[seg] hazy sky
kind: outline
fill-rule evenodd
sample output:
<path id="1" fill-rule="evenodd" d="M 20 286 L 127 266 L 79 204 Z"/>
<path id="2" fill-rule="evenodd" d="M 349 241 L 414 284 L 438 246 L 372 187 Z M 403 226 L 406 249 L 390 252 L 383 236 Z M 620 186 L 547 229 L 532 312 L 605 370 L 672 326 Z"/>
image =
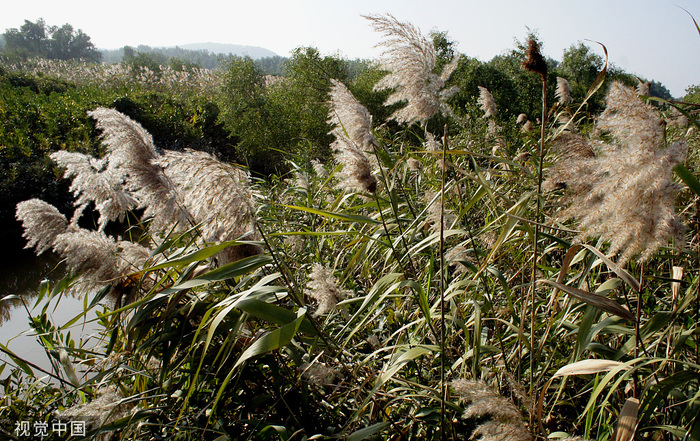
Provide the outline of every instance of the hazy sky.
<path id="1" fill-rule="evenodd" d="M 461 0 L 347 0 L 342 2 L 330 0 L 273 0 L 179 1 L 121 0 L 114 2 L 43 0 L 14 1 L 0 9 L 0 31 L 22 25 L 25 18 L 33 21 L 43 17 L 49 26 L 69 23 L 88 34 L 97 47 L 111 49 L 129 45 L 171 46 L 190 43 L 211 42 L 261 46 L 287 57 L 295 47 L 315 46 L 324 54 L 338 53 L 349 58 L 376 58 L 381 51 L 373 46 L 381 39 L 360 15 L 391 13 L 399 20 L 413 23 L 426 34 L 431 30 L 447 31 L 461 53 L 485 61 L 514 47 L 515 39 L 524 40 L 528 28 L 537 32 L 544 44 L 542 50 L 545 55 L 560 60 L 563 50 L 579 41 L 592 40 L 603 43 L 608 49 L 610 62 L 628 72 L 661 82 L 677 97 L 683 96 L 687 86 L 700 83 L 700 36 L 690 16 L 679 7 L 686 9 L 700 21 L 700 0 L 694 0 Z M 594 43 L 586 43 L 602 56 L 602 48 Z"/>

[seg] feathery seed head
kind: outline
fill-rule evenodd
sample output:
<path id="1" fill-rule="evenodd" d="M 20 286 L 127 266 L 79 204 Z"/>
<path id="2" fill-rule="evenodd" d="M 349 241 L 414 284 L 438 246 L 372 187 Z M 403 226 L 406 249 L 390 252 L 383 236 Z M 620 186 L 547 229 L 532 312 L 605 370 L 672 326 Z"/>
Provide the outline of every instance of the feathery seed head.
<path id="1" fill-rule="evenodd" d="M 569 83 L 566 79 L 561 77 L 557 77 L 557 87 L 555 92 L 555 96 L 560 104 L 563 105 L 567 104 L 573 101 L 571 94 L 571 88 Z"/>
<path id="2" fill-rule="evenodd" d="M 306 292 L 308 296 L 316 301 L 318 305 L 314 315 L 318 316 L 329 313 L 339 302 L 348 297 L 350 292 L 339 287 L 337 278 L 334 275 L 332 269 L 323 267 L 320 263 L 313 263 L 312 271 L 309 275 L 310 280 L 307 284 L 307 288 Z"/>
<path id="3" fill-rule="evenodd" d="M 249 174 L 238 168 L 221 162 L 208 153 L 188 149 L 183 152 L 167 151 L 152 163 L 162 168 L 164 174 L 178 192 L 178 197 L 196 224 L 200 225 L 202 236 L 206 242 L 221 242 L 238 239 L 243 236 L 248 240 L 255 240 L 259 239 L 256 227 L 256 210 L 254 194 L 248 186 Z M 246 255 L 259 254 L 261 250 L 245 250 L 238 246 L 227 248 L 217 255 L 220 265 L 245 257 L 239 254 L 245 251 Z"/>
<path id="4" fill-rule="evenodd" d="M 522 68 L 528 71 L 540 74 L 543 79 L 546 79 L 547 71 L 548 67 L 546 62 L 541 54 L 539 45 L 533 37 L 528 40 L 528 46 L 527 57 L 521 64 Z"/>
<path id="5" fill-rule="evenodd" d="M 665 148 L 661 118 L 652 107 L 640 100 L 634 90 L 615 81 L 608 92 L 606 109 L 598 120 L 598 127 L 609 132 L 613 139 L 612 143 L 586 140 L 577 135 L 569 134 L 563 137 L 562 158 L 550 172 L 550 180 L 565 182 L 569 190 L 570 207 L 559 214 L 561 218 L 578 220 L 582 238 L 599 236 L 610 242 L 609 254 L 620 253 L 619 263 L 623 265 L 636 255 L 640 261 L 647 260 L 662 246 L 673 240 L 677 245 L 683 243 L 685 228 L 674 207 L 678 188 L 671 178 L 673 166 L 685 160 L 688 147 L 683 140 Z"/>
<path id="6" fill-rule="evenodd" d="M 315 173 L 320 179 L 324 180 L 328 177 L 328 173 L 325 168 L 323 164 L 317 160 L 312 160 L 311 163 Z"/>
<path id="7" fill-rule="evenodd" d="M 421 168 L 421 163 L 418 159 L 414 158 L 408 158 L 407 161 L 407 165 L 410 171 L 419 171 Z"/>
<path id="8" fill-rule="evenodd" d="M 459 54 L 450 64 L 445 66 L 441 74 L 437 75 L 433 73 L 436 61 L 436 53 L 433 44 L 421 34 L 417 28 L 410 24 L 401 22 L 389 14 L 384 16 L 376 15 L 364 16 L 371 21 L 374 29 L 386 37 L 385 41 L 377 45 L 387 47 L 379 67 L 390 72 L 376 84 L 375 89 L 395 89 L 384 105 L 390 105 L 405 101 L 407 105 L 395 112 L 391 117 L 400 123 L 424 123 L 439 111 L 441 107 L 440 91 L 458 63 Z"/>
<path id="9" fill-rule="evenodd" d="M 302 377 L 308 381 L 308 382 L 317 386 L 322 386 L 331 385 L 338 374 L 335 369 L 323 363 L 316 361 L 309 363 L 305 363 L 299 367 L 302 369 Z"/>
<path id="10" fill-rule="evenodd" d="M 125 417 L 129 414 L 129 406 L 121 402 L 123 397 L 118 389 L 114 385 L 98 390 L 98 397 L 89 402 L 83 404 L 79 404 L 56 413 L 55 416 L 60 419 L 89 418 L 95 418 L 95 426 L 89 428 L 90 430 L 98 428 Z"/>
<path id="11" fill-rule="evenodd" d="M 90 286 L 121 278 L 141 268 L 150 255 L 150 250 L 138 244 L 127 242 L 116 242 L 101 231 L 89 231 L 68 223 L 65 217 L 53 206 L 37 198 L 17 204 L 17 218 L 23 222 L 25 236 L 28 240 L 28 247 L 35 246 L 38 255 L 51 248 L 66 261 L 67 265 L 83 279 Z"/>
<path id="12" fill-rule="evenodd" d="M 492 95 L 486 87 L 478 86 L 480 94 L 477 102 L 484 113 L 484 118 L 488 118 L 496 115 L 497 111 L 495 102 Z"/>
<path id="13" fill-rule="evenodd" d="M 80 273 L 82 278 L 91 284 L 105 283 L 117 279 L 123 275 L 119 270 L 118 249 L 115 241 L 102 232 L 79 229 L 75 231 L 70 231 L 57 236 L 54 242 L 54 251 L 66 259 L 67 265 L 77 273 Z"/>
<path id="14" fill-rule="evenodd" d="M 26 248 L 36 247 L 37 256 L 53 247 L 56 237 L 72 229 L 69 224 L 65 216 L 54 206 L 39 199 L 31 199 L 17 204 L 16 211 L 16 218 L 23 223 L 24 233 L 23 235 L 28 241 Z"/>
<path id="15" fill-rule="evenodd" d="M 439 232 L 441 227 L 441 218 L 443 222 L 442 224 L 443 229 L 451 228 L 458 219 L 455 213 L 451 210 L 443 207 L 441 195 L 429 190 L 425 192 L 424 197 L 425 201 L 429 204 L 427 208 L 426 224 L 432 232 Z"/>
<path id="16" fill-rule="evenodd" d="M 337 162 L 343 164 L 343 168 L 338 175 L 341 187 L 348 191 L 357 191 L 375 194 L 378 182 L 376 178 L 372 173 L 372 167 L 369 159 L 364 152 L 358 149 L 348 138 L 341 136 L 330 146 L 335 151 L 334 156 Z"/>
<path id="17" fill-rule="evenodd" d="M 337 137 L 341 136 L 345 136 L 361 149 L 367 151 L 371 150 L 375 146 L 377 142 L 372 130 L 372 117 L 368 110 L 361 104 L 356 99 L 345 85 L 339 81 L 332 79 L 333 86 L 330 92 L 330 108 L 329 123 L 334 126 L 330 133 Z"/>
<path id="18" fill-rule="evenodd" d="M 336 160 L 343 165 L 343 170 L 339 173 L 340 185 L 349 191 L 362 191 L 375 194 L 377 187 L 377 181 L 372 172 L 372 166 L 365 152 L 372 149 L 376 146 L 376 140 L 371 131 L 371 117 L 367 109 L 358 102 L 347 88 L 340 82 L 333 80 L 333 86 L 330 96 L 330 115 L 329 120 L 334 126 L 331 132 L 336 138 L 331 146 Z"/>
<path id="19" fill-rule="evenodd" d="M 649 96 L 650 94 L 651 83 L 647 81 L 648 82 L 642 82 L 642 81 L 638 79 L 638 84 L 636 88 L 636 91 L 638 95 L 643 96 Z"/>
<path id="20" fill-rule="evenodd" d="M 485 417 L 489 418 L 479 424 L 473 434 L 474 439 L 479 436 L 485 441 L 529 441 L 533 439 L 522 421 L 522 415 L 513 403 L 502 396 L 485 382 L 478 380 L 459 379 L 450 383 L 457 395 L 469 402 L 465 410 L 463 418 L 475 418 L 480 420 Z"/>
<path id="21" fill-rule="evenodd" d="M 97 127 L 103 131 L 102 137 L 109 154 L 109 167 L 117 170 L 128 177 L 127 188 L 140 203 L 139 208 L 145 208 L 144 217 L 151 218 L 151 230 L 162 231 L 177 223 L 182 230 L 191 222 L 191 217 L 178 197 L 178 193 L 163 172 L 161 167 L 155 164 L 158 157 L 152 137 L 142 126 L 125 115 L 113 109 L 100 108 L 87 113 L 97 121 Z"/>
<path id="22" fill-rule="evenodd" d="M 597 127 L 610 132 L 615 139 L 626 146 L 635 146 L 634 150 L 651 152 L 655 150 L 663 143 L 664 131 L 663 121 L 655 109 L 649 104 L 643 102 L 633 90 L 616 81 L 612 84 L 606 97 L 606 108 L 599 118 Z"/>
<path id="23" fill-rule="evenodd" d="M 114 168 L 110 168 L 106 159 L 99 160 L 88 155 L 74 152 L 58 151 L 49 156 L 61 167 L 65 169 L 64 178 L 72 178 L 70 189 L 75 197 L 74 205 L 78 207 L 73 217 L 72 223 L 76 224 L 83 210 L 92 201 L 100 215 L 98 223 L 99 229 L 103 230 L 108 222 L 119 219 L 123 220 L 126 212 L 135 209 L 138 205 L 136 198 L 127 191 L 123 184 L 125 177 Z"/>

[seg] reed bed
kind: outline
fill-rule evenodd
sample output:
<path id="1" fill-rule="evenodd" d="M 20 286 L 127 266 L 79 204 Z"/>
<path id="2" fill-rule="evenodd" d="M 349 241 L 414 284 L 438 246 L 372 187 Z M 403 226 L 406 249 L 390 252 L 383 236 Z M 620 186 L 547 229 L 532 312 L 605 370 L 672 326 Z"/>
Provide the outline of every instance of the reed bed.
<path id="1" fill-rule="evenodd" d="M 91 113 L 107 147 L 102 158 L 58 153 L 53 158 L 73 183 L 77 211 L 72 221 L 42 200 L 30 200 L 16 207 L 30 247 L 62 254 L 73 271 L 68 279 L 42 289 L 45 296 L 59 296 L 66 290 L 100 290 L 76 321 L 95 308 L 102 328 L 98 344 L 76 343 L 64 328 L 38 319 L 31 323 L 54 362 L 54 384 L 41 386 L 29 380 L 41 375 L 19 357 L 9 354 L 18 371 L 5 384 L 6 396 L 24 397 L 23 415 L 5 399 L 0 404 L 0 422 L 21 418 L 52 422 L 90 415 L 89 435 L 107 439 L 472 439 L 495 440 L 567 439 L 700 439 L 699 301 L 696 156 L 697 137 L 684 124 L 698 125 L 693 107 L 653 100 L 620 83 L 611 84 L 601 115 L 586 115 L 584 102 L 574 102 L 565 78 L 556 79 L 556 105 L 543 98 L 543 114 L 511 122 L 497 121 L 498 110 L 491 92 L 482 86 L 473 116 L 453 120 L 459 131 L 427 124 L 431 118 L 451 118 L 449 77 L 460 59 L 437 70 L 435 47 L 416 27 L 389 16 L 368 16 L 369 23 L 383 38 L 382 68 L 390 72 L 376 86 L 391 91 L 386 104 L 406 103 L 389 118 L 401 128 L 390 136 L 343 83 L 329 78 L 328 117 L 334 138 L 332 162 L 292 162 L 293 173 L 264 182 L 251 180 L 246 171 L 202 152 L 157 152 L 146 129 L 113 109 L 98 108 Z M 76 224 L 86 204 L 93 204 L 101 216 L 97 230 L 87 230 Z M 139 218 L 125 237 L 111 237 L 103 228 L 109 221 Z M 526 70 L 541 76 L 546 93 L 546 69 L 532 44 Z M 44 389 L 42 406 L 29 398 L 36 386 Z M 601 87 L 602 80 L 591 85 L 587 100 Z"/>

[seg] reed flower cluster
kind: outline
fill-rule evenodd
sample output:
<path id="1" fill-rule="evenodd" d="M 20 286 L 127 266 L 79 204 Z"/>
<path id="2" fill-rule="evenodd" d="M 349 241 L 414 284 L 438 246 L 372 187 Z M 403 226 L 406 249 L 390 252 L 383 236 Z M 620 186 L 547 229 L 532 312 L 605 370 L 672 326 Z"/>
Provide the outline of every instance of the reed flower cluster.
<path id="1" fill-rule="evenodd" d="M 55 412 L 55 416 L 60 420 L 88 419 L 94 426 L 89 427 L 90 430 L 101 427 L 128 416 L 131 410 L 129 405 L 123 403 L 123 397 L 119 390 L 114 386 L 108 386 L 100 389 L 96 398 L 91 401 L 71 407 L 59 412 Z M 102 440 L 116 439 L 107 433 L 99 436 L 95 439 Z"/>
<path id="2" fill-rule="evenodd" d="M 39 199 L 31 199 L 17 204 L 16 217 L 23 223 L 24 235 L 28 242 L 27 248 L 34 247 L 38 255 L 51 249 L 66 260 L 68 266 L 81 276 L 82 280 L 90 286 L 121 278 L 140 269 L 149 257 L 151 251 L 138 244 L 127 241 L 116 240 L 99 231 L 86 230 L 71 223 L 54 206 Z"/>
<path id="3" fill-rule="evenodd" d="M 145 66 L 130 66 L 125 64 L 89 63 L 70 60 L 69 61 L 39 58 L 33 58 L 8 65 L 9 70 L 35 76 L 46 76 L 56 78 L 79 85 L 92 85 L 116 87 L 124 86 L 137 87 L 147 87 L 151 90 L 182 92 L 198 91 L 200 93 L 212 94 L 219 88 L 220 78 L 215 70 L 201 68 L 195 68 L 184 70 L 178 70 L 166 65 L 159 65 L 156 72 Z"/>
<path id="4" fill-rule="evenodd" d="M 150 219 L 150 228 L 153 233 L 174 229 L 183 230 L 195 225 L 199 226 L 202 238 L 206 242 L 218 242 L 231 240 L 245 236 L 253 241 L 258 238 L 255 226 L 256 209 L 254 201 L 254 193 L 249 189 L 247 173 L 230 165 L 222 163 L 210 154 L 188 150 L 184 152 L 166 151 L 162 154 L 157 153 L 151 136 L 141 125 L 115 110 L 100 108 L 90 113 L 97 121 L 97 126 L 103 130 L 103 141 L 108 150 L 109 166 L 122 171 L 126 190 L 133 195 L 144 210 L 144 218 Z M 228 250 L 219 256 L 221 264 L 242 257 L 234 250 Z M 249 252 L 258 253 L 253 248 Z"/>
<path id="5" fill-rule="evenodd" d="M 306 292 L 308 296 L 316 301 L 318 305 L 315 312 L 316 316 L 324 315 L 332 311 L 338 303 L 348 297 L 350 292 L 341 288 L 336 277 L 333 275 L 333 270 L 318 263 L 314 263 L 310 274 Z"/>
<path id="6" fill-rule="evenodd" d="M 565 105 L 573 101 L 571 94 L 571 88 L 569 83 L 566 79 L 561 77 L 557 77 L 557 87 L 555 93 L 555 97 L 557 98 L 559 105 Z"/>
<path id="7" fill-rule="evenodd" d="M 461 379 L 453 381 L 451 385 L 458 396 L 467 401 L 467 406 L 463 415 L 465 419 L 476 418 L 479 422 L 472 435 L 472 439 L 478 438 L 483 441 L 529 441 L 533 439 L 523 422 L 523 417 L 521 413 L 513 403 L 505 398 L 483 381 Z"/>
<path id="8" fill-rule="evenodd" d="M 111 167 L 105 159 L 100 160 L 81 153 L 64 151 L 51 153 L 50 157 L 64 170 L 64 178 L 72 179 L 70 188 L 75 199 L 74 203 L 77 207 L 71 223 L 77 223 L 84 210 L 90 203 L 94 203 L 96 209 L 100 214 L 99 223 L 99 230 L 103 230 L 108 222 L 116 220 L 123 220 L 125 213 L 136 208 L 138 204 L 136 199 L 121 186 L 121 174 Z"/>
<path id="9" fill-rule="evenodd" d="M 311 384 L 318 386 L 325 386 L 332 385 L 334 380 L 339 375 L 336 369 L 321 362 L 314 361 L 309 363 L 304 363 L 300 368 L 302 372 L 302 377 Z"/>
<path id="10" fill-rule="evenodd" d="M 648 259 L 662 246 L 673 240 L 678 244 L 682 244 L 685 228 L 675 209 L 675 201 L 679 188 L 671 178 L 673 167 L 686 159 L 687 146 L 683 140 L 665 147 L 663 123 L 656 110 L 641 100 L 635 91 L 615 81 L 607 94 L 605 110 L 598 119 L 597 128 L 607 132 L 612 140 L 608 142 L 587 139 L 575 134 L 567 134 L 559 138 L 558 150 L 562 157 L 550 172 L 548 182 L 567 186 L 570 206 L 559 214 L 559 219 L 577 219 L 582 238 L 599 236 L 610 242 L 610 254 L 620 253 L 619 261 L 622 265 L 636 255 L 641 262 Z"/>
<path id="11" fill-rule="evenodd" d="M 371 130 L 372 119 L 368 110 L 360 104 L 344 84 L 333 79 L 329 105 L 329 123 L 334 126 L 330 133 L 335 136 L 335 140 L 331 146 L 335 159 L 344 166 L 339 175 L 341 186 L 350 191 L 359 191 L 371 193 L 376 193 L 377 180 L 372 173 L 372 164 L 365 152 L 374 150 L 377 142 Z"/>
<path id="12" fill-rule="evenodd" d="M 201 237 L 206 242 L 222 242 L 243 238 L 247 240 L 256 240 L 260 238 L 256 228 L 256 209 L 255 198 L 257 194 L 250 189 L 248 173 L 240 169 L 221 162 L 208 153 L 188 149 L 183 152 L 165 151 L 153 164 L 161 167 L 170 184 L 173 185 L 193 223 L 199 225 Z M 231 262 L 252 254 L 259 254 L 262 250 L 252 244 L 224 249 L 217 257 L 220 264 Z"/>
<path id="13" fill-rule="evenodd" d="M 127 212 L 136 208 L 143 209 L 143 219 L 151 221 L 149 227 L 153 239 L 174 229 L 184 230 L 197 225 L 203 242 L 222 242 L 244 237 L 254 240 L 258 237 L 255 227 L 256 211 L 253 193 L 249 187 L 247 173 L 221 162 L 209 154 L 194 151 L 158 153 L 151 136 L 141 125 L 115 110 L 99 108 L 89 113 L 96 121 L 108 153 L 102 158 L 62 151 L 50 155 L 58 165 L 65 169 L 64 176 L 72 179 L 71 189 L 75 197 L 76 209 L 71 222 L 52 205 L 37 199 L 21 202 L 16 208 L 16 216 L 23 224 L 29 247 L 34 247 L 39 254 L 51 249 L 65 259 L 69 267 L 90 285 L 118 280 L 140 270 L 149 257 L 152 250 L 139 244 L 110 237 L 103 232 L 107 222 L 123 219 Z M 261 252 L 255 245 L 226 248 L 217 257 L 219 265 Z M 92 203 L 100 214 L 99 227 L 96 231 L 79 228 L 78 221 L 85 208 Z"/>
<path id="14" fill-rule="evenodd" d="M 487 88 L 478 85 L 478 88 L 480 93 L 477 102 L 484 113 L 484 118 L 495 117 L 497 113 L 497 108 L 493 96 Z"/>
<path id="15" fill-rule="evenodd" d="M 380 68 L 390 72 L 375 85 L 375 89 L 395 89 L 384 104 L 388 106 L 401 102 L 407 102 L 406 106 L 396 111 L 391 117 L 399 123 L 424 123 L 446 106 L 444 102 L 456 92 L 456 88 L 443 89 L 446 82 L 456 68 L 459 60 L 459 54 L 443 68 L 442 72 L 438 75 L 433 72 L 436 66 L 436 52 L 432 42 L 422 35 L 416 27 L 408 23 L 402 23 L 389 14 L 386 15 L 371 15 L 364 17 L 370 20 L 374 29 L 384 35 L 386 39 L 377 45 L 386 47 Z"/>

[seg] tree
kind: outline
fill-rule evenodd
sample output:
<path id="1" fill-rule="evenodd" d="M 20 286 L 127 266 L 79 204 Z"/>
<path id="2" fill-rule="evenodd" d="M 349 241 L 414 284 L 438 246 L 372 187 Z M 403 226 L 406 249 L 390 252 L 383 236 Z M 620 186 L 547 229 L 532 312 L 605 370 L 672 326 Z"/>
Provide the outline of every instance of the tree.
<path id="1" fill-rule="evenodd" d="M 652 80 L 650 84 L 650 95 L 654 97 L 658 97 L 667 100 L 671 100 L 673 98 L 669 90 L 662 83 Z"/>
<path id="2" fill-rule="evenodd" d="M 4 35 L 5 41 L 5 51 L 24 57 L 36 56 L 45 58 L 48 57 L 49 48 L 46 23 L 40 17 L 35 24 L 27 19 L 19 29 L 15 28 L 7 29 Z"/>
<path id="3" fill-rule="evenodd" d="M 80 60 L 93 62 L 97 62 L 101 61 L 101 54 L 94 46 L 90 40 L 90 37 L 81 30 L 75 31 L 73 27 L 69 24 L 65 24 L 59 28 L 51 28 L 51 39 L 49 45 L 49 57 L 62 60 Z"/>
<path id="4" fill-rule="evenodd" d="M 275 173 L 281 162 L 280 154 L 277 150 L 279 141 L 277 134 L 280 121 L 274 117 L 269 104 L 263 75 L 261 70 L 250 57 L 236 57 L 232 56 L 225 61 L 221 99 L 221 113 L 220 117 L 226 128 L 237 141 L 237 156 L 239 161 L 249 166 L 251 170 L 264 174 Z"/>
<path id="5" fill-rule="evenodd" d="M 286 148 L 313 157 L 322 157 L 330 155 L 328 147 L 332 140 L 329 131 L 327 102 L 331 85 L 330 80 L 335 79 L 350 85 L 350 75 L 349 62 L 335 56 L 321 56 L 315 47 L 296 48 L 291 58 L 284 66 L 285 82 L 270 89 L 270 99 L 283 114 L 283 120 L 286 124 L 287 140 Z M 304 146 L 302 151 L 300 144 Z"/>
<path id="6" fill-rule="evenodd" d="M 260 174 L 283 173 L 286 167 L 284 160 L 296 154 L 308 158 L 320 158 L 330 156 L 329 146 L 332 140 L 329 132 L 327 100 L 332 78 L 350 84 L 348 61 L 332 56 L 321 56 L 316 48 L 298 48 L 284 66 L 284 75 L 269 82 L 260 66 L 250 58 L 232 57 L 225 63 L 224 81 L 221 105 L 221 117 L 229 131 L 240 140 L 237 146 L 239 159 Z"/>
<path id="7" fill-rule="evenodd" d="M 54 26 L 47 26 L 44 20 L 40 18 L 35 23 L 28 20 L 18 29 L 14 28 L 8 29 L 4 34 L 5 45 L 4 51 L 22 58 L 35 57 L 64 60 L 78 60 L 94 62 L 101 62 L 101 53 L 95 48 L 88 35 L 81 30 L 76 31 L 69 23 L 60 27 Z"/>
<path id="8" fill-rule="evenodd" d="M 574 83 L 586 88 L 590 87 L 594 82 L 597 75 L 602 69 L 604 64 L 604 60 L 600 55 L 593 53 L 591 49 L 580 41 L 578 44 L 570 46 L 563 54 L 561 62 L 558 67 L 558 74 L 568 80 L 573 89 Z"/>
<path id="9" fill-rule="evenodd" d="M 497 88 L 492 89 L 488 86 L 483 86 L 489 88 L 494 97 L 499 108 L 499 114 L 507 119 L 514 118 L 522 112 L 532 118 L 541 113 L 542 93 L 541 78 L 523 69 L 522 62 L 528 58 L 528 41 L 532 39 L 541 47 L 543 46 L 537 35 L 530 31 L 525 40 L 515 42 L 515 48 L 506 54 L 497 56 L 488 62 L 488 66 L 505 75 L 510 81 L 514 90 L 514 95 L 510 91 L 504 92 L 498 92 Z M 547 96 L 552 98 L 556 84 L 556 78 L 553 72 L 557 62 L 547 57 L 548 73 L 547 83 L 548 87 Z M 506 95 L 499 99 L 498 94 Z"/>
<path id="10" fill-rule="evenodd" d="M 442 72 L 443 66 L 451 62 L 455 56 L 454 41 L 448 38 L 448 33 L 444 31 L 437 31 L 435 30 L 430 32 L 430 36 L 432 40 L 434 48 L 435 48 L 437 57 L 436 62 L 436 72 Z"/>
<path id="11" fill-rule="evenodd" d="M 158 52 L 148 52 L 137 50 L 129 46 L 124 46 L 124 54 L 122 58 L 122 63 L 131 68 L 133 72 L 139 72 L 143 67 L 157 74 L 161 72 L 161 66 L 166 64 L 168 60 L 164 55 Z"/>

